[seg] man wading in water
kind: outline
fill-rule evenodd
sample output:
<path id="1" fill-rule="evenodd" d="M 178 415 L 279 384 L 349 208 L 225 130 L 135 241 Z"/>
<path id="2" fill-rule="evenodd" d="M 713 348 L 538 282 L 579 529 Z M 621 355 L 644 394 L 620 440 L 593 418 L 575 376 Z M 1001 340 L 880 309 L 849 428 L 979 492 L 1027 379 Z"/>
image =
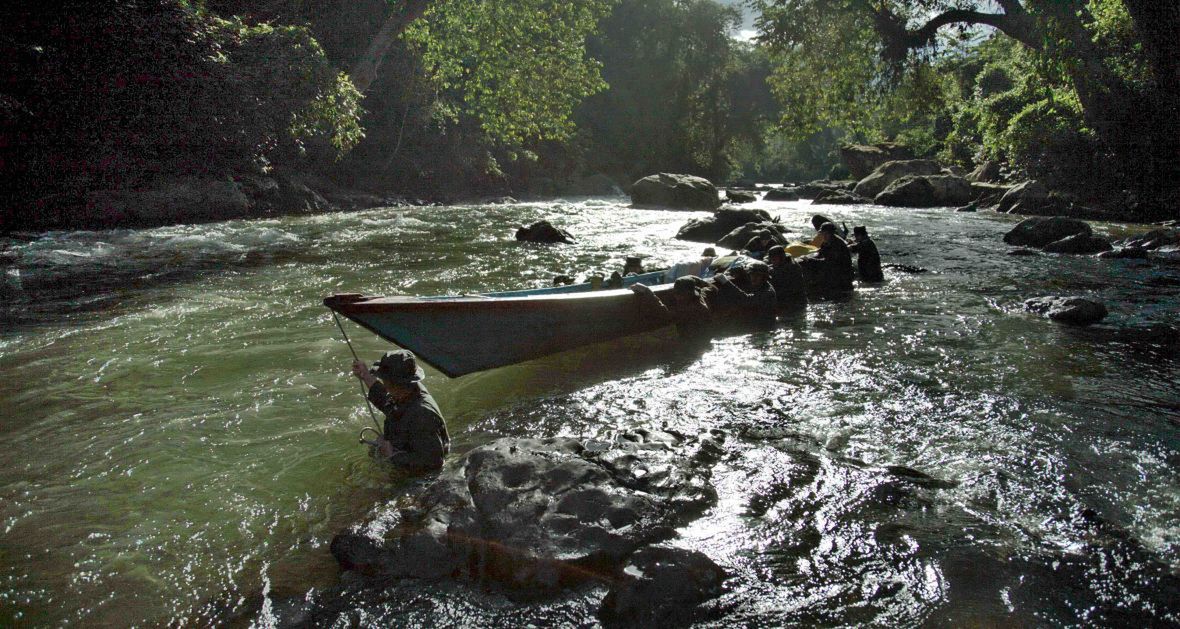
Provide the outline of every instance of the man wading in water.
<path id="1" fill-rule="evenodd" d="M 361 361 L 354 360 L 352 371 L 368 388 L 368 400 L 385 415 L 383 439 L 377 441 L 377 451 L 395 465 L 414 471 L 427 471 L 441 469 L 445 455 L 449 452 L 449 435 L 437 403 L 422 384 L 423 371 L 416 363 L 414 354 L 407 350 L 387 351 L 371 370 Z"/>

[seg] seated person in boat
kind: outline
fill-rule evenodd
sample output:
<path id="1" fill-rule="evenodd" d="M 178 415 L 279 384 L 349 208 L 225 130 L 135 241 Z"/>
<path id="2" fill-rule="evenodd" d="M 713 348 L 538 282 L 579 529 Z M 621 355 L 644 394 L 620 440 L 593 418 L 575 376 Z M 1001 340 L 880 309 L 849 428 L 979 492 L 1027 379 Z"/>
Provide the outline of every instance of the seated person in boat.
<path id="1" fill-rule="evenodd" d="M 739 267 L 718 275 L 713 279 L 718 288 L 718 302 L 725 312 L 731 312 L 738 318 L 744 321 L 762 323 L 775 321 L 777 302 L 775 291 L 769 281 L 769 265 L 760 261 L 752 261 L 744 270 Z"/>
<path id="2" fill-rule="evenodd" d="M 862 282 L 880 282 L 884 280 L 879 252 L 873 240 L 868 234 L 866 226 L 855 226 L 853 232 L 853 239 L 849 246 L 850 252 L 857 254 L 857 269 Z"/>
<path id="3" fill-rule="evenodd" d="M 637 256 L 626 256 L 624 267 L 622 273 L 624 276 L 633 274 L 637 275 L 645 273 L 641 262 L 641 257 Z"/>
<path id="4" fill-rule="evenodd" d="M 799 265 L 789 253 L 781 245 L 777 245 L 768 250 L 767 259 L 769 270 L 769 282 L 774 289 L 779 306 L 786 308 L 801 308 L 807 306 L 806 286 L 802 271 Z"/>
<path id="5" fill-rule="evenodd" d="M 692 275 L 677 278 L 669 295 L 664 300 L 653 293 L 649 287 L 640 283 L 634 284 L 629 288 L 641 298 L 645 315 L 658 317 L 675 325 L 682 336 L 708 335 L 713 321 L 713 311 L 710 303 L 712 295 L 716 289 L 698 277 Z"/>
<path id="6" fill-rule="evenodd" d="M 352 371 L 368 388 L 368 400 L 385 415 L 383 439 L 378 440 L 377 448 L 379 453 L 395 465 L 414 471 L 427 471 L 441 468 L 445 456 L 449 451 L 449 435 L 438 405 L 422 383 L 423 371 L 416 363 L 414 354 L 406 349 L 387 352 L 370 370 L 362 361 L 354 361 Z"/>

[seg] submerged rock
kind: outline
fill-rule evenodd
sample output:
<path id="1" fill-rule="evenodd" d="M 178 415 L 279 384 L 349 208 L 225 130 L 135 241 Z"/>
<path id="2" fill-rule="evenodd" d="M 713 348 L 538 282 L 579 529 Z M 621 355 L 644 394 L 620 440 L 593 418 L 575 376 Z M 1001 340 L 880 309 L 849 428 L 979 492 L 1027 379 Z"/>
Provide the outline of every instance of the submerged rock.
<path id="1" fill-rule="evenodd" d="M 1123 240 L 1119 244 L 1125 247 L 1134 248 L 1139 248 L 1147 250 L 1153 250 L 1172 245 L 1176 245 L 1180 244 L 1180 229 L 1172 228 L 1152 230 L 1141 235 Z"/>
<path id="2" fill-rule="evenodd" d="M 567 231 L 555 227 L 548 220 L 540 220 L 526 227 L 520 227 L 517 231 L 515 235 L 516 240 L 521 241 L 548 244 L 554 244 L 559 243 L 572 244 L 575 240 Z"/>
<path id="3" fill-rule="evenodd" d="M 604 577 L 615 572 L 637 549 L 670 537 L 674 527 L 716 503 L 716 493 L 709 483 L 709 470 L 721 449 L 711 437 L 693 439 L 660 432 L 641 431 L 624 435 L 615 443 L 586 443 L 573 439 L 502 439 L 475 449 L 443 472 L 412 505 L 386 507 L 368 521 L 336 536 L 330 547 L 342 568 L 381 578 L 461 576 L 530 590 L 533 594 Z"/>
<path id="4" fill-rule="evenodd" d="M 734 230 L 748 223 L 756 223 L 769 222 L 772 217 L 764 210 L 755 210 L 722 208 L 709 217 L 694 219 L 682 226 L 676 235 L 676 239 L 713 244 Z"/>
<path id="5" fill-rule="evenodd" d="M 674 209 L 715 210 L 721 203 L 716 186 L 706 179 L 690 175 L 665 173 L 660 173 L 645 177 L 635 182 L 631 189 L 632 204 L 639 206 L 655 206 Z"/>
<path id="6" fill-rule="evenodd" d="M 1041 297 L 1030 299 L 1024 302 L 1025 310 L 1044 315 L 1052 320 L 1077 325 L 1088 325 L 1099 322 L 1107 316 L 1108 311 L 1105 305 L 1093 300 L 1081 297 Z"/>
<path id="7" fill-rule="evenodd" d="M 1121 247 L 1110 250 L 1101 252 L 1098 257 L 1105 259 L 1129 259 L 1146 260 L 1149 256 L 1149 250 L 1139 247 Z"/>
<path id="8" fill-rule="evenodd" d="M 705 555 L 694 551 L 661 546 L 642 549 L 633 555 L 625 568 L 618 574 L 614 583 L 600 606 L 599 617 L 607 627 L 664 627 L 688 624 L 695 618 L 698 605 L 721 594 L 723 583 L 727 576 L 725 571 Z"/>
<path id="9" fill-rule="evenodd" d="M 1051 243 L 1076 234 L 1092 235 L 1092 229 L 1089 224 L 1081 220 L 1063 217 L 1034 217 L 1022 221 L 1004 235 L 1003 239 L 1006 244 L 1021 246 L 1043 247 Z"/>

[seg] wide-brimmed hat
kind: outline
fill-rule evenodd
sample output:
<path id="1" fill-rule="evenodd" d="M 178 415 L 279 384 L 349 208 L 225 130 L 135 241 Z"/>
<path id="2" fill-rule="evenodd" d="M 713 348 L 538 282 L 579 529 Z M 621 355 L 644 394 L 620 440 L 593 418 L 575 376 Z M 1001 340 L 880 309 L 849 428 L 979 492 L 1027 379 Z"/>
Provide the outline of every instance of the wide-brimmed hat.
<path id="1" fill-rule="evenodd" d="M 381 378 L 386 379 L 396 384 L 404 384 L 408 385 L 420 382 L 424 376 L 423 370 L 417 365 L 415 356 L 410 350 L 403 350 L 387 351 L 380 360 L 374 363 L 371 373 Z"/>
<path id="2" fill-rule="evenodd" d="M 858 234 L 867 234 L 867 228 L 863 225 L 853 227 L 853 233 Z"/>
<path id="3" fill-rule="evenodd" d="M 774 245 L 768 250 L 767 255 L 768 258 L 773 257 L 778 254 L 787 255 L 785 248 L 781 245 Z"/>
<path id="4" fill-rule="evenodd" d="M 824 232 L 830 232 L 834 233 L 837 229 L 836 225 L 830 222 L 826 222 L 819 227 L 819 231 Z"/>
<path id="5" fill-rule="evenodd" d="M 755 261 L 750 263 L 747 267 L 748 272 L 752 274 L 755 273 L 760 273 L 765 275 L 769 274 L 769 266 L 765 262 L 759 261 Z"/>

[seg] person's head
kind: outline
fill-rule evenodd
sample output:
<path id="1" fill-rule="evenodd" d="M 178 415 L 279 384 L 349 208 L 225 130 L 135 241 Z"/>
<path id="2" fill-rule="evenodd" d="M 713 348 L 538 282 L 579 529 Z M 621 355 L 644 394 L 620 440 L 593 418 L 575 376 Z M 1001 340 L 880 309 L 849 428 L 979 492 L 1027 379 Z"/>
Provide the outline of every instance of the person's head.
<path id="1" fill-rule="evenodd" d="M 765 262 L 757 261 L 749 265 L 748 270 L 750 281 L 750 285 L 754 288 L 760 288 L 767 280 L 769 273 L 769 267 Z"/>
<path id="2" fill-rule="evenodd" d="M 411 351 L 402 349 L 386 352 L 379 361 L 375 363 L 370 371 L 384 383 L 396 399 L 406 399 L 419 392 L 420 383 L 424 375 L 423 370 L 417 365 L 415 357 Z"/>
<path id="3" fill-rule="evenodd" d="M 713 258 L 717 257 L 716 251 L 714 247 L 706 247 L 702 253 L 702 257 Z"/>
<path id="4" fill-rule="evenodd" d="M 820 233 L 829 234 L 835 234 L 837 230 L 836 224 L 830 222 L 826 222 L 821 225 L 819 229 Z"/>
<path id="5" fill-rule="evenodd" d="M 624 275 L 632 273 L 642 273 L 643 271 L 641 257 L 637 256 L 628 256 L 625 260 L 623 271 Z"/>
<path id="6" fill-rule="evenodd" d="M 831 222 L 828 218 L 822 215 L 814 215 L 811 219 L 811 223 L 814 229 L 819 231 L 824 223 Z"/>
<path id="7" fill-rule="evenodd" d="M 869 238 L 866 226 L 860 225 L 862 226 L 855 226 L 853 229 L 853 235 L 856 240 L 864 240 Z"/>
<path id="8" fill-rule="evenodd" d="M 749 274 L 746 268 L 738 266 L 734 266 L 726 272 L 730 277 L 732 279 L 733 283 L 741 287 L 747 286 L 749 281 Z"/>
<path id="9" fill-rule="evenodd" d="M 774 245 L 768 250 L 767 259 L 771 264 L 780 264 L 786 261 L 787 254 L 784 247 L 781 245 Z"/>
<path id="10" fill-rule="evenodd" d="M 676 279 L 673 284 L 673 288 L 671 292 L 671 299 L 678 305 L 685 304 L 699 298 L 696 280 L 690 276 L 685 276 Z"/>

